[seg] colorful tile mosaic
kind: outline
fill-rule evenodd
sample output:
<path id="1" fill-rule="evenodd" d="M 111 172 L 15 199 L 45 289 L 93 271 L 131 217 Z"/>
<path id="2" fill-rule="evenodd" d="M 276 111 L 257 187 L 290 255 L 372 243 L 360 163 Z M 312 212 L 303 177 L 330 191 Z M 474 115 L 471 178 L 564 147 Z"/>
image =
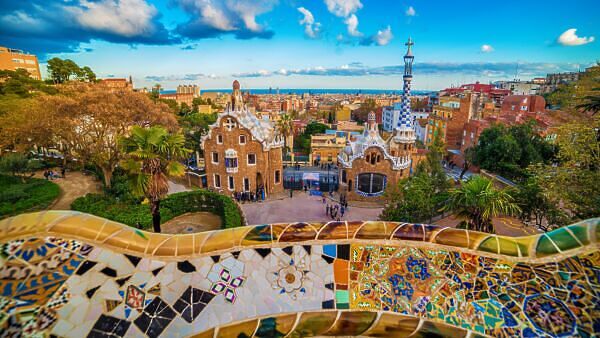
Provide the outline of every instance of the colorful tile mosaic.
<path id="1" fill-rule="evenodd" d="M 413 334 L 458 337 L 486 335 L 508 337 L 588 337 L 600 335 L 600 253 L 598 249 L 599 219 L 594 219 L 538 236 L 511 238 L 426 225 L 382 222 L 332 222 L 325 224 L 272 224 L 206 233 L 174 236 L 141 232 L 122 225 L 83 214 L 67 212 L 46 212 L 18 216 L 0 221 L 0 335 L 51 335 L 63 337 L 121 337 L 220 336 L 290 337 L 355 335 L 397 337 Z"/>

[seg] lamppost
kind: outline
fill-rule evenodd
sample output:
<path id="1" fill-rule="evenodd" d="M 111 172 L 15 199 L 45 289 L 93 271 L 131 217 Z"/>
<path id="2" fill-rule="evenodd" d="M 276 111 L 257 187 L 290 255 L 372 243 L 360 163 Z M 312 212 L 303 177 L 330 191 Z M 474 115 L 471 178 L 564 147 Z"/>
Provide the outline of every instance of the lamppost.
<path id="1" fill-rule="evenodd" d="M 330 169 L 331 165 L 332 164 L 328 163 L 327 168 L 327 177 L 328 189 L 328 193 L 331 194 L 331 186 Z"/>
<path id="2" fill-rule="evenodd" d="M 294 197 L 293 196 L 294 180 L 294 176 L 292 176 L 290 182 L 291 182 L 290 187 L 290 198 Z"/>

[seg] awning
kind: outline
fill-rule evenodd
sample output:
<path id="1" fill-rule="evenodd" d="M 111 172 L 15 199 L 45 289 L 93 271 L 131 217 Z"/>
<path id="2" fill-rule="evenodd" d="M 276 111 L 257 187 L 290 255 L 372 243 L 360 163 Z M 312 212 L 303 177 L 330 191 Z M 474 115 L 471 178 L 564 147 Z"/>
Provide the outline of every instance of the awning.
<path id="1" fill-rule="evenodd" d="M 319 181 L 319 173 L 315 172 L 306 172 L 308 173 L 303 173 L 302 178 L 304 180 L 310 180 Z"/>

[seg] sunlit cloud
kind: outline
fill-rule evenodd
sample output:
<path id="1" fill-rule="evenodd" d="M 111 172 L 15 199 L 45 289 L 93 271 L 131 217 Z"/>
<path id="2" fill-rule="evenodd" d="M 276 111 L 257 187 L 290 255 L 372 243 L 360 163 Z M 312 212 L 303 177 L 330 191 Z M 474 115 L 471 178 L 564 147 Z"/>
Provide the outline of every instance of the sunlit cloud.
<path id="1" fill-rule="evenodd" d="M 489 53 L 494 51 L 494 49 L 491 45 L 487 44 L 483 44 L 480 49 L 482 53 Z"/>
<path id="2" fill-rule="evenodd" d="M 558 37 L 557 42 L 562 45 L 567 46 L 575 46 L 584 45 L 592 42 L 595 40 L 594 36 L 586 37 L 579 37 L 576 33 L 577 29 L 573 28 L 567 30 Z"/>
<path id="3" fill-rule="evenodd" d="M 304 25 L 304 32 L 306 37 L 313 39 L 319 38 L 321 24 L 315 21 L 313 14 L 307 9 L 303 7 L 298 7 L 298 11 L 303 14 L 303 18 L 299 22 L 300 25 Z"/>

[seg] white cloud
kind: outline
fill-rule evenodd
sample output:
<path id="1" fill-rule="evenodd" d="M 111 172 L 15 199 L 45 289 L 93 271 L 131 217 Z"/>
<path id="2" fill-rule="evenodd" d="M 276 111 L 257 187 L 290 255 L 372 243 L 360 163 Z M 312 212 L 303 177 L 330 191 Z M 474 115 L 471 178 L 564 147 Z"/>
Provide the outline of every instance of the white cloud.
<path id="1" fill-rule="evenodd" d="M 358 0 L 325 0 L 325 3 L 329 12 L 339 17 L 343 17 L 345 18 L 354 13 L 359 9 L 363 7 L 362 3 Z"/>
<path id="2" fill-rule="evenodd" d="M 566 31 L 560 35 L 557 41 L 562 45 L 567 46 L 573 46 L 584 45 L 593 42 L 595 38 L 593 36 L 587 37 L 578 37 L 576 34 L 577 29 L 571 28 Z"/>
<path id="3" fill-rule="evenodd" d="M 408 16 L 415 16 L 416 14 L 416 12 L 413 6 L 409 6 L 405 13 L 407 17 Z"/>
<path id="4" fill-rule="evenodd" d="M 480 49 L 482 53 L 489 53 L 494 51 L 494 49 L 491 45 L 487 44 L 483 44 Z"/>
<path id="5" fill-rule="evenodd" d="M 299 23 L 304 26 L 304 30 L 306 37 L 314 39 L 319 37 L 320 29 L 321 24 L 319 22 L 315 22 L 314 16 L 310 11 L 303 7 L 299 7 L 298 10 L 300 12 L 304 15 L 303 19 Z"/>
<path id="6" fill-rule="evenodd" d="M 265 35 L 272 35 L 272 32 L 265 31 L 264 27 L 256 21 L 257 16 L 271 11 L 278 1 L 276 0 L 234 0 L 214 1 L 208 0 L 173 0 L 173 2 L 179 4 L 184 11 L 191 15 L 190 21 L 180 25 L 180 33 L 192 38 L 217 36 L 221 33 L 233 32 L 242 38 L 247 38 Z"/>
<path id="7" fill-rule="evenodd" d="M 344 22 L 347 26 L 347 30 L 349 35 L 351 36 L 358 37 L 364 35 L 359 31 L 358 30 L 358 24 L 359 24 L 357 16 L 355 14 L 351 14 Z"/>
<path id="8" fill-rule="evenodd" d="M 384 46 L 388 44 L 393 38 L 393 33 L 392 35 L 391 27 L 388 25 L 386 29 L 382 30 L 379 30 L 375 36 L 373 38 L 376 44 L 380 46 Z"/>
<path id="9" fill-rule="evenodd" d="M 156 8 L 142 0 L 103 0 L 96 2 L 82 0 L 78 7 L 72 6 L 66 7 L 66 10 L 72 14 L 74 19 L 83 27 L 96 31 L 101 31 L 108 32 L 127 37 L 143 35 L 151 35 L 154 31 L 155 27 L 152 21 L 157 14 Z"/>

